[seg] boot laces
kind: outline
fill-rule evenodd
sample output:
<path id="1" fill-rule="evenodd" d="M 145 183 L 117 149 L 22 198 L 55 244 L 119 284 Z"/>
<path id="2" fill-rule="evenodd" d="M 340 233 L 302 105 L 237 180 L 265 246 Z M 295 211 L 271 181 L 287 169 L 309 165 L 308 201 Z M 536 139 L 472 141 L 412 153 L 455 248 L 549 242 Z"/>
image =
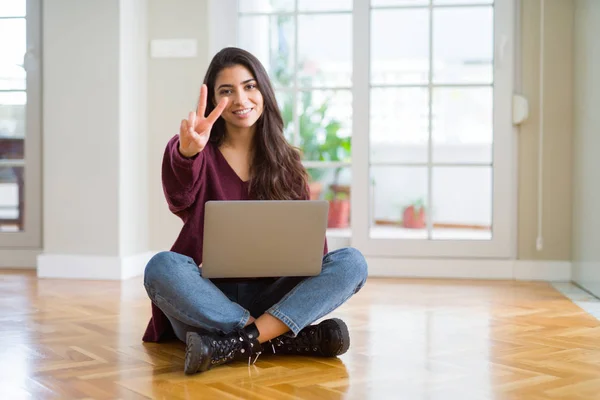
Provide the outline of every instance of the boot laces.
<path id="1" fill-rule="evenodd" d="M 245 331 L 241 330 L 230 337 L 224 338 L 216 338 L 212 340 L 213 350 L 211 359 L 211 363 L 215 364 L 219 364 L 230 361 L 236 358 L 242 358 L 242 355 L 248 355 L 248 364 L 254 364 L 261 353 L 260 348 L 256 348 L 255 344 Z M 255 355 L 254 361 L 251 359 Z"/>
<path id="2" fill-rule="evenodd" d="M 321 332 L 317 326 L 311 326 L 301 331 L 298 336 L 294 337 L 285 336 L 281 336 L 275 339 L 277 347 L 283 347 L 284 350 L 302 352 L 318 351 L 321 341 Z M 275 354 L 276 349 L 272 342 L 273 351 Z"/>

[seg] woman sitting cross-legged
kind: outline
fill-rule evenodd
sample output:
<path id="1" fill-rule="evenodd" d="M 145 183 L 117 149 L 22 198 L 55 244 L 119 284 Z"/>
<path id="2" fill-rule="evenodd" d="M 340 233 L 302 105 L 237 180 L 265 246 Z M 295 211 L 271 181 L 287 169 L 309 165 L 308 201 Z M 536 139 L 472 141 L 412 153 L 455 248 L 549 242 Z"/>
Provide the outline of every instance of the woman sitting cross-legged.
<path id="1" fill-rule="evenodd" d="M 326 319 L 315 325 L 311 325 L 340 306 L 363 287 L 367 278 L 367 264 L 361 253 L 352 247 L 329 252 L 325 240 L 321 273 L 317 276 L 244 279 L 206 279 L 201 275 L 204 204 L 210 200 L 309 200 L 307 176 L 298 151 L 287 142 L 283 134 L 283 122 L 269 78 L 263 66 L 252 54 L 237 48 L 225 48 L 215 55 L 208 69 L 200 93 L 197 111 L 189 113 L 188 118 L 181 121 L 179 134 L 170 139 L 165 149 L 162 167 L 163 188 L 170 210 L 182 219 L 183 227 L 171 250 L 155 255 L 145 268 L 144 284 L 152 305 L 152 316 L 144 336 L 143 341 L 156 342 L 173 335 L 186 344 L 185 373 L 190 374 L 205 371 L 214 366 L 237 360 L 254 362 L 260 353 L 291 354 L 331 357 L 339 356 L 348 350 L 350 342 L 348 328 L 341 319 Z"/>

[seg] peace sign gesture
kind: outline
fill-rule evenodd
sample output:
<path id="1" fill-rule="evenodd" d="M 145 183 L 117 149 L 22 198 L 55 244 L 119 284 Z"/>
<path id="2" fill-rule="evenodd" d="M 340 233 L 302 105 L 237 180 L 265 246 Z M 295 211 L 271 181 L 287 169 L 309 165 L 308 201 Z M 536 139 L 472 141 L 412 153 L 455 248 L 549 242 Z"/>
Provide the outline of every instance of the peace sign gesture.
<path id="1" fill-rule="evenodd" d="M 203 84 L 200 91 L 200 98 L 198 104 L 197 112 L 190 112 L 187 120 L 183 119 L 180 126 L 179 149 L 180 154 L 186 157 L 193 157 L 204 149 L 209 139 L 211 130 L 213 125 L 222 113 L 227 105 L 228 98 L 223 98 L 214 110 L 210 113 L 208 117 L 204 117 L 207 101 L 207 86 Z"/>

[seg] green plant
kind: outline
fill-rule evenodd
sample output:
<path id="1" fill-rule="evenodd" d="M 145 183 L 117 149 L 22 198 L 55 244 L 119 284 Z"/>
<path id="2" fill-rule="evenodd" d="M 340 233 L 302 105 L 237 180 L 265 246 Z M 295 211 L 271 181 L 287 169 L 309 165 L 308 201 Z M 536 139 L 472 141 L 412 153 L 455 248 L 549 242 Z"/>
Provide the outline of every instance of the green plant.
<path id="1" fill-rule="evenodd" d="M 349 161 L 351 152 L 351 137 L 341 137 L 339 133 L 342 126 L 342 122 L 330 116 L 328 112 L 331 98 L 327 98 L 319 104 L 314 100 L 313 91 L 302 91 L 299 96 L 298 113 L 299 124 L 298 145 L 302 151 L 304 160 L 319 161 Z M 293 82 L 293 67 L 289 62 L 289 45 L 280 42 L 279 50 L 273 56 L 271 63 L 275 80 L 278 85 L 289 87 Z M 280 106 L 284 123 L 284 131 L 288 136 L 293 130 L 293 111 L 295 99 L 291 96 L 286 96 L 281 101 Z M 319 181 L 326 171 L 320 168 L 307 168 L 311 181 Z M 283 27 L 289 20 L 290 16 L 279 16 L 277 20 L 277 27 L 279 32 L 283 32 Z M 302 87 L 312 87 L 313 76 L 302 77 Z M 338 184 L 341 168 L 335 169 L 333 184 Z M 286 35 L 279 35 L 281 41 Z M 304 61 L 299 61 L 301 68 Z"/>
<path id="2" fill-rule="evenodd" d="M 315 161 L 328 161 L 332 162 L 349 160 L 351 150 L 351 137 L 342 137 L 338 134 L 342 126 L 340 121 L 328 115 L 329 103 L 331 99 L 327 99 L 320 104 L 315 104 L 312 91 L 302 92 L 299 108 L 299 145 L 303 152 L 305 159 Z M 313 180 L 318 180 L 324 172 L 324 169 L 310 168 L 308 172 Z M 341 168 L 336 168 L 333 183 L 337 185 Z"/>
<path id="3" fill-rule="evenodd" d="M 404 212 L 408 208 L 412 207 L 414 215 L 416 217 L 420 214 L 421 210 L 426 211 L 425 203 L 423 199 L 421 197 L 410 202 L 402 207 L 402 211 Z"/>
<path id="4" fill-rule="evenodd" d="M 346 193 L 342 192 L 335 192 L 332 190 L 328 190 L 325 196 L 325 200 L 329 201 L 340 200 L 348 200 L 350 196 Z"/>

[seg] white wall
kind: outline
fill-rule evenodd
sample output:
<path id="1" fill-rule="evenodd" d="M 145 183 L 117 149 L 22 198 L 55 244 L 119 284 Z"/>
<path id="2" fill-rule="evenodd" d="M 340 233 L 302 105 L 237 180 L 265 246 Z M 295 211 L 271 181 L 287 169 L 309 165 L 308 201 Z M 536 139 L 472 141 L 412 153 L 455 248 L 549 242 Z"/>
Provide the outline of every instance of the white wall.
<path id="1" fill-rule="evenodd" d="M 147 162 L 148 158 L 148 140 L 147 87 L 148 81 L 147 68 L 148 48 L 147 37 L 147 0 L 120 0 L 120 54 L 119 93 L 120 143 L 119 163 L 121 176 L 119 190 L 119 221 L 120 255 L 125 256 L 147 251 L 149 243 L 149 211 Z"/>
<path id="2" fill-rule="evenodd" d="M 38 275 L 45 277 L 120 279 L 139 274 L 142 270 L 149 254 L 148 232 L 147 147 L 147 0 L 133 0 L 81 1 L 57 0 L 44 3 L 43 18 L 44 74 L 43 107 L 44 111 L 43 164 L 44 253 L 38 257 Z"/>
<path id="3" fill-rule="evenodd" d="M 117 187 L 119 180 L 119 81 L 119 1 L 86 1 L 56 0 L 44 3 L 43 14 L 43 197 L 43 233 L 44 252 L 49 253 L 96 255 L 116 255 L 119 247 L 119 203 Z"/>
<path id="4" fill-rule="evenodd" d="M 189 112 L 195 109 L 201 85 L 209 62 L 208 53 L 208 22 L 207 13 L 208 1 L 186 0 L 148 0 L 148 14 L 149 40 L 179 38 L 198 39 L 198 56 L 194 58 L 164 58 L 150 59 L 148 67 L 148 116 L 149 154 L 147 170 L 149 174 L 150 242 L 152 250 L 162 250 L 170 248 L 178 235 L 182 225 L 179 219 L 171 214 L 167 207 L 161 184 L 161 167 L 163 152 L 168 140 L 179 131 L 181 119 L 186 118 Z"/>
<path id="5" fill-rule="evenodd" d="M 577 0 L 575 12 L 575 47 L 574 51 L 575 85 L 575 119 L 574 164 L 573 234 L 572 245 L 573 250 L 574 280 L 600 297 L 600 180 L 598 171 L 600 171 L 600 159 L 598 155 L 600 151 L 600 41 L 600 0 Z"/>
<path id="6" fill-rule="evenodd" d="M 571 216 L 572 198 L 570 189 L 572 185 L 573 97 L 573 21 L 574 1 L 552 0 L 545 1 L 544 48 L 544 102 L 543 179 L 542 231 L 544 246 L 539 252 L 536 247 L 538 224 L 538 173 L 539 149 L 538 138 L 540 115 L 539 85 L 540 81 L 540 33 L 541 13 L 539 0 L 521 0 L 520 78 L 521 82 L 520 93 L 529 100 L 529 118 L 519 126 L 518 145 L 518 260 L 556 260 L 567 261 L 571 259 L 572 220 Z"/>

